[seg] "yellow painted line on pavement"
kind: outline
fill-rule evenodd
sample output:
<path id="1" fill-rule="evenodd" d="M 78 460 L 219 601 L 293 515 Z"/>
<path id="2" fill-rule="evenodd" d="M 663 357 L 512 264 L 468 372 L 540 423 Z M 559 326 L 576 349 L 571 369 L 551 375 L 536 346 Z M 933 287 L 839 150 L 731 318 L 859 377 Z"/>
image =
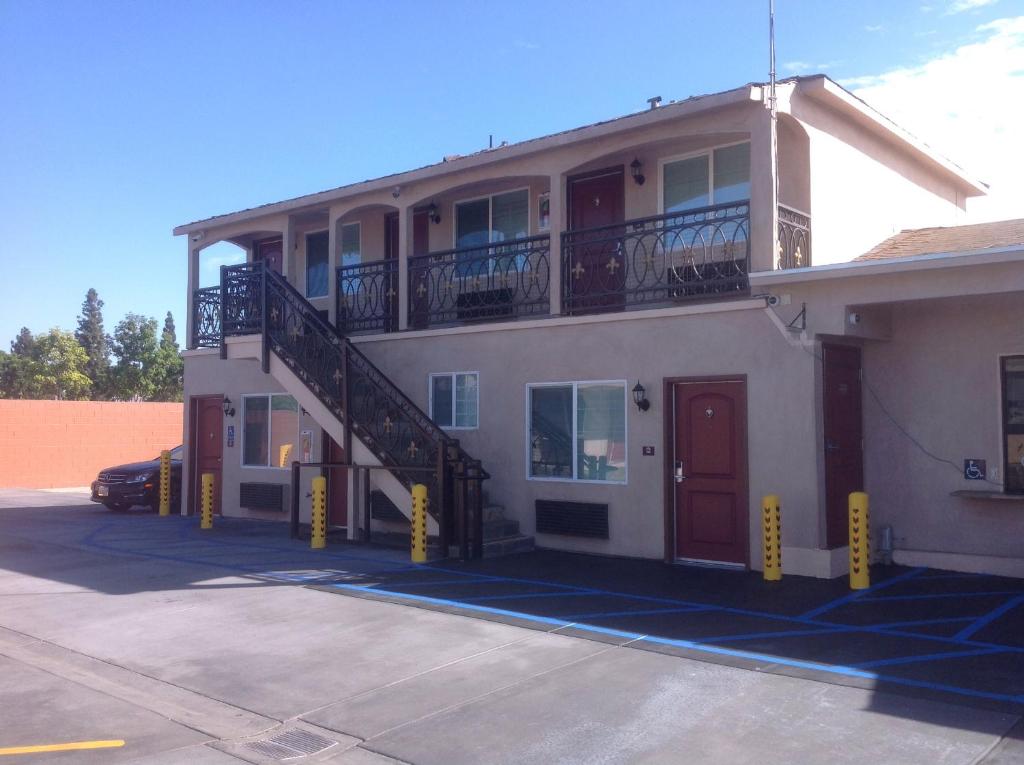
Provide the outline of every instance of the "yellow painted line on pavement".
<path id="1" fill-rule="evenodd" d="M 14 747 L 0 748 L 0 756 L 52 752 L 96 749 L 117 748 L 125 745 L 125 740 L 96 740 L 92 741 L 73 742 L 57 744 L 34 745 Z"/>

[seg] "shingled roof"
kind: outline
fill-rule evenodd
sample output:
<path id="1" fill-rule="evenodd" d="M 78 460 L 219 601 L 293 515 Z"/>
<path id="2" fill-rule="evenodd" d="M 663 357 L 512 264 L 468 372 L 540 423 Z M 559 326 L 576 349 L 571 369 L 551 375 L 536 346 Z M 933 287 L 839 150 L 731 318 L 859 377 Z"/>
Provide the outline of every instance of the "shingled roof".
<path id="1" fill-rule="evenodd" d="M 904 230 L 884 241 L 865 254 L 855 259 L 859 261 L 909 257 L 925 255 L 964 252 L 1020 245 L 1024 248 L 1024 218 L 994 222 L 946 227 L 938 227 Z"/>

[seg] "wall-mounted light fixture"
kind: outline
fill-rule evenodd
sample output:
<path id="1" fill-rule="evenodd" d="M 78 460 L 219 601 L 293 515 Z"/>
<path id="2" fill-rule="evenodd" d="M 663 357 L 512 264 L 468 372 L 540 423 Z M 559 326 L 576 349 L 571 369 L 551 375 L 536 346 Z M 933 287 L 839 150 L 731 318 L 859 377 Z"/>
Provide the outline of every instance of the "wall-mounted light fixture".
<path id="1" fill-rule="evenodd" d="M 633 399 L 638 408 L 642 412 L 647 411 L 650 407 L 650 403 L 646 396 L 646 390 L 638 380 L 637 384 L 633 387 L 632 392 Z"/>
<path id="2" fill-rule="evenodd" d="M 190 237 L 191 242 L 198 242 L 202 241 L 205 237 L 205 231 L 194 232 Z"/>
<path id="3" fill-rule="evenodd" d="M 431 202 L 427 210 L 429 219 L 435 225 L 441 223 L 441 218 L 437 204 L 435 202 Z"/>
<path id="4" fill-rule="evenodd" d="M 223 412 L 226 417 L 234 417 L 235 413 L 235 410 L 229 397 L 225 395 L 223 399 Z"/>
<path id="5" fill-rule="evenodd" d="M 638 186 L 643 185 L 646 179 L 642 172 L 642 164 L 638 158 L 634 158 L 630 165 L 631 177 Z"/>
<path id="6" fill-rule="evenodd" d="M 392 195 L 394 199 L 398 199 L 400 197 L 401 191 L 401 187 L 399 186 L 395 186 L 392 191 Z"/>

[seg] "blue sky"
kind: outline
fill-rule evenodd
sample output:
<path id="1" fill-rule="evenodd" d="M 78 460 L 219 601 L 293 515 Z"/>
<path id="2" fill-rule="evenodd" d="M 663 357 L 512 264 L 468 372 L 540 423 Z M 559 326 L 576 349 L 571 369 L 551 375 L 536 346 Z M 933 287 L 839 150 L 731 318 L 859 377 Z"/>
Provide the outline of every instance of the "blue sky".
<path id="1" fill-rule="evenodd" d="M 767 78 L 767 0 L 607 2 L 331 2 L 52 1 L 0 0 L 0 263 L 0 347 L 5 347 L 23 324 L 40 333 L 53 325 L 72 329 L 87 288 L 100 291 L 108 332 L 128 310 L 158 317 L 171 309 L 184 335 L 186 243 L 169 232 L 178 224 L 435 162 L 446 154 L 472 152 L 494 140 L 520 140 L 641 109 L 647 97 L 681 98 Z M 1008 87 L 1024 97 L 1024 0 L 834 0 L 776 0 L 779 75 L 825 71 L 985 179 L 1001 173 L 987 217 L 1013 217 L 1017 179 L 1024 176 L 1013 137 L 1023 122 L 1020 105 L 999 105 L 996 95 Z"/>

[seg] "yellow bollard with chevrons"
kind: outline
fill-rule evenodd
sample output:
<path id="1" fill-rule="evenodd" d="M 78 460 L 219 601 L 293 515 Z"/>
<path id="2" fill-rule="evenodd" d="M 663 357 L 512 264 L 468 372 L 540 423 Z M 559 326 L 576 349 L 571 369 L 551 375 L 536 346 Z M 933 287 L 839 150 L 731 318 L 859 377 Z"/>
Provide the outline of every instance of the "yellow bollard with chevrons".
<path id="1" fill-rule="evenodd" d="M 411 535 L 411 560 L 415 563 L 424 563 L 427 559 L 427 487 L 422 484 L 415 484 L 412 488 L 412 512 Z"/>
<path id="2" fill-rule="evenodd" d="M 327 518 L 326 499 L 327 485 L 326 478 L 322 476 L 313 477 L 312 484 L 311 533 L 311 549 L 324 549 L 326 545 L 326 532 Z"/>
<path id="3" fill-rule="evenodd" d="M 869 519 L 869 510 L 868 495 L 863 492 L 854 492 L 849 495 L 848 501 L 849 517 L 849 544 L 850 588 L 854 590 L 866 589 L 870 586 L 869 563 L 870 554 Z"/>
<path id="4" fill-rule="evenodd" d="M 159 487 L 159 516 L 169 516 L 170 512 L 171 475 L 170 450 L 162 450 L 160 454 Z"/>
<path id="5" fill-rule="evenodd" d="M 202 476 L 201 505 L 201 529 L 212 529 L 213 525 L 214 486 L 215 478 L 214 474 L 205 472 Z"/>
<path id="6" fill-rule="evenodd" d="M 763 576 L 765 581 L 779 581 L 782 577 L 781 542 L 781 510 L 779 497 L 775 495 L 765 495 L 762 500 L 762 524 L 764 547 L 764 561 Z"/>

